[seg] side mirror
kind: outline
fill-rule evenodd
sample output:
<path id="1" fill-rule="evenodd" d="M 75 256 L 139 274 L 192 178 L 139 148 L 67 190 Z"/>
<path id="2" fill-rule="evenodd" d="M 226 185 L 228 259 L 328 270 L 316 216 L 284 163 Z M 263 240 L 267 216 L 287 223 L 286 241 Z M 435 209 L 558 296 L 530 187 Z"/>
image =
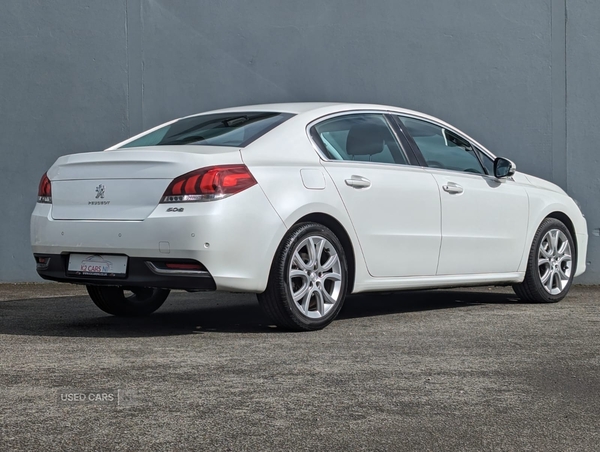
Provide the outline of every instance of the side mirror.
<path id="1" fill-rule="evenodd" d="M 513 176 L 516 170 L 516 165 L 512 161 L 501 157 L 497 157 L 494 162 L 494 174 L 496 178 L 507 178 Z"/>

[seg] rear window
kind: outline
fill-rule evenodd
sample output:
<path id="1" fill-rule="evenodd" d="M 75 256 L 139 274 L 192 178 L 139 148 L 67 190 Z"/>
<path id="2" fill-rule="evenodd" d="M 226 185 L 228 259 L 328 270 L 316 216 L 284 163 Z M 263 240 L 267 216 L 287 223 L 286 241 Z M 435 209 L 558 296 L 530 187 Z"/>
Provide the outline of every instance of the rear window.
<path id="1" fill-rule="evenodd" d="M 245 147 L 294 115 L 290 114 L 271 112 L 231 112 L 226 113 L 202 115 L 181 119 L 167 126 L 158 129 L 120 147 L 122 148 L 169 145 L 199 145 Z"/>

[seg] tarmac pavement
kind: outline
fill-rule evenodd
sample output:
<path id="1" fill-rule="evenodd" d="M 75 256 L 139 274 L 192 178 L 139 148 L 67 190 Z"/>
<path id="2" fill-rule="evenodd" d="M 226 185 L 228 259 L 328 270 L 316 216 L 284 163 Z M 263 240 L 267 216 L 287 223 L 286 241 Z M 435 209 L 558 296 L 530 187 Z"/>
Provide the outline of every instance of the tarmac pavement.
<path id="1" fill-rule="evenodd" d="M 105 315 L 92 304 L 81 287 L 55 284 L 1 284 L 0 289 L 0 451 L 41 450 L 181 451 L 186 450 L 298 450 L 541 451 L 595 451 L 600 449 L 600 287 L 575 287 L 561 304 L 522 304 L 508 288 L 485 288 L 351 296 L 338 319 L 321 332 L 287 334 L 268 324 L 252 294 L 174 292 L 160 310 L 145 319 L 123 319 Z"/>

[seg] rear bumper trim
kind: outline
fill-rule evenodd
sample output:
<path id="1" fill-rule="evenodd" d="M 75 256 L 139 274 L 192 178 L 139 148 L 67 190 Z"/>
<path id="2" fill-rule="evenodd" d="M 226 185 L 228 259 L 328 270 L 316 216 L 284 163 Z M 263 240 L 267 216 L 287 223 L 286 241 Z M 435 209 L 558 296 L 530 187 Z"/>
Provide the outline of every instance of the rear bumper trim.
<path id="1" fill-rule="evenodd" d="M 192 270 L 170 269 L 157 267 L 155 264 L 149 261 L 145 262 L 148 267 L 154 274 L 163 276 L 167 275 L 189 277 L 210 277 L 209 271 Z"/>
<path id="2" fill-rule="evenodd" d="M 69 254 L 34 254 L 37 263 L 40 257 L 48 258 L 46 267 L 37 266 L 37 272 L 43 279 L 60 282 L 89 285 L 136 287 L 148 287 L 181 290 L 200 290 L 211 291 L 216 290 L 216 284 L 211 274 L 207 271 L 195 271 L 160 269 L 153 265 L 149 260 L 157 260 L 153 258 L 129 257 L 127 273 L 124 277 L 113 277 L 75 275 L 67 273 L 67 266 Z"/>

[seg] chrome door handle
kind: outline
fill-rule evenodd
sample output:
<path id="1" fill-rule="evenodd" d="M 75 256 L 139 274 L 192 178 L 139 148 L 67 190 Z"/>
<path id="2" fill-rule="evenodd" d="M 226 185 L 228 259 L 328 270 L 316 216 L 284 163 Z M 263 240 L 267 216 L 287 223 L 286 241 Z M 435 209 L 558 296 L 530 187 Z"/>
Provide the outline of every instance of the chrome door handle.
<path id="1" fill-rule="evenodd" d="M 371 186 L 371 183 L 369 179 L 360 176 L 354 175 L 352 175 L 350 179 L 346 179 L 345 182 L 348 186 L 359 189 L 363 188 L 367 188 Z"/>
<path id="2" fill-rule="evenodd" d="M 463 187 L 455 183 L 451 182 L 450 182 L 446 185 L 442 185 L 443 190 L 451 194 L 459 194 L 464 192 L 464 191 Z"/>

